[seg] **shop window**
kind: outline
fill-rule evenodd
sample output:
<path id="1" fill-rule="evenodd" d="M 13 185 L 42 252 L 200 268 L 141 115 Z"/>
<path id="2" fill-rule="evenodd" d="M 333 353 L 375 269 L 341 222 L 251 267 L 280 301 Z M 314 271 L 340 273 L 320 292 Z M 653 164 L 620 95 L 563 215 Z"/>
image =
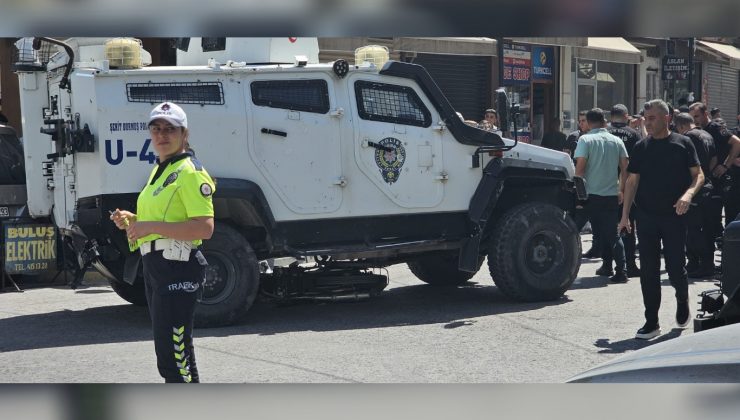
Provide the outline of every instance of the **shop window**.
<path id="1" fill-rule="evenodd" d="M 600 61 L 597 65 L 597 71 L 596 75 L 597 85 L 596 95 L 597 93 L 596 107 L 609 111 L 613 105 L 621 103 L 630 107 L 633 102 L 634 76 L 634 65 L 615 63 Z"/>
<path id="2" fill-rule="evenodd" d="M 578 79 L 586 79 L 591 80 L 596 79 L 596 62 L 592 60 L 578 60 L 578 67 L 577 65 L 578 72 Z"/>

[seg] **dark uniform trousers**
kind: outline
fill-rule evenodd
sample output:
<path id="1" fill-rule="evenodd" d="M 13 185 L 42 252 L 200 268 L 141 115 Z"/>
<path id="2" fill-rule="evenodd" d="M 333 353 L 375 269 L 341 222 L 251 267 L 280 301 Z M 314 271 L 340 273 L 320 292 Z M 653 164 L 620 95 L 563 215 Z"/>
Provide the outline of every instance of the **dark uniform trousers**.
<path id="1" fill-rule="evenodd" d="M 193 331 L 195 307 L 202 293 L 202 289 L 205 278 L 205 268 L 196 257 L 199 250 L 193 249 L 189 261 L 172 261 L 163 258 L 162 251 L 152 251 L 143 257 L 143 261 L 146 295 L 152 324 L 158 369 L 165 382 L 198 383 L 199 377 L 193 347 Z"/>
<path id="2" fill-rule="evenodd" d="M 614 218 L 619 206 L 617 196 L 602 196 L 590 194 L 587 202 L 585 206 L 586 212 L 591 222 L 594 235 L 598 237 L 598 243 L 594 239 L 594 246 L 600 246 L 601 256 L 603 260 L 603 264 L 611 268 L 613 260 L 616 264 L 616 271 L 621 272 L 625 271 L 625 257 L 624 246 L 617 230 L 618 221 Z"/>
<path id="3" fill-rule="evenodd" d="M 682 302 L 688 300 L 688 284 L 687 273 L 685 269 L 685 249 L 687 234 L 685 217 L 674 214 L 659 216 L 645 213 L 638 208 L 636 211 L 638 228 L 637 233 L 641 267 L 640 281 L 645 309 L 645 318 L 648 323 L 657 324 L 661 298 L 660 263 L 661 239 L 663 245 L 666 268 L 671 284 L 675 289 L 676 300 Z"/>
<path id="4" fill-rule="evenodd" d="M 698 202 L 692 205 L 690 210 L 686 215 L 686 219 L 688 231 L 686 249 L 689 262 L 693 264 L 699 264 L 695 267 L 703 269 L 714 269 L 714 253 L 715 247 L 714 243 L 718 233 L 713 225 L 713 215 L 712 210 L 718 207 L 721 208 L 721 202 L 719 197 L 713 198 L 709 195 L 704 197 Z"/>
<path id="5" fill-rule="evenodd" d="M 636 231 L 635 227 L 636 215 L 635 206 L 633 205 L 628 218 L 633 229 L 628 233 L 625 232 L 621 237 L 624 246 L 625 258 L 628 263 L 636 264 Z M 617 216 L 618 224 L 621 220 L 623 209 L 623 205 L 620 204 Z"/>

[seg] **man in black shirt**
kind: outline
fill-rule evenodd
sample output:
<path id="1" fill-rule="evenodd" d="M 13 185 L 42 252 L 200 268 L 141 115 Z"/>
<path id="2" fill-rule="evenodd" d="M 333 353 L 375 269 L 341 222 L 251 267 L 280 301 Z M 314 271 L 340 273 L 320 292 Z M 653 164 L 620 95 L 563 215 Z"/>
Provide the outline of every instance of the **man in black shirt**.
<path id="1" fill-rule="evenodd" d="M 740 138 L 730 133 L 726 126 L 717 121 L 711 121 L 705 103 L 697 102 L 690 106 L 690 113 L 696 125 L 702 128 L 712 136 L 717 155 L 717 164 L 711 168 L 711 177 L 714 188 L 724 193 L 722 203 L 724 207 L 725 219 L 725 226 L 733 221 L 740 210 L 740 193 L 738 189 L 740 181 L 740 169 L 734 166 L 735 159 L 740 155 Z M 715 236 L 722 236 L 722 230 L 721 217 L 722 207 L 712 209 L 715 228 Z"/>
<path id="2" fill-rule="evenodd" d="M 668 126 L 671 120 L 667 104 L 661 100 L 652 100 L 645 104 L 645 124 L 649 136 L 637 143 L 633 149 L 628 168 L 628 179 L 625 184 L 623 213 L 617 229 L 630 231 L 629 210 L 635 201 L 636 207 L 641 268 L 640 278 L 645 312 L 646 323 L 637 331 L 636 339 L 649 339 L 660 335 L 658 314 L 661 301 L 660 260 L 661 240 L 664 248 L 664 255 L 670 282 L 675 289 L 677 302 L 676 321 L 679 327 L 686 327 L 690 320 L 687 274 L 685 268 L 685 251 L 687 230 L 684 216 L 689 209 L 691 201 L 703 184 L 703 177 L 693 144 L 689 138 L 669 131 Z"/>
<path id="3" fill-rule="evenodd" d="M 587 111 L 580 111 L 578 115 L 578 129 L 570 133 L 567 138 L 564 146 L 562 150 L 563 152 L 568 153 L 573 157 L 577 144 L 578 138 L 589 131 L 588 125 L 586 119 L 586 115 Z"/>
<path id="4" fill-rule="evenodd" d="M 550 149 L 558 151 L 563 151 L 565 145 L 566 139 L 566 135 L 560 131 L 560 119 L 556 117 L 552 119 L 548 128 L 548 132 L 544 134 L 542 139 L 541 146 Z"/>
<path id="5" fill-rule="evenodd" d="M 686 217 L 688 226 L 687 251 L 688 261 L 686 268 L 689 277 L 694 278 L 710 277 L 714 275 L 714 243 L 715 235 L 713 228 L 710 208 L 713 200 L 718 202 L 720 197 L 714 198 L 713 186 L 710 180 L 705 177 L 704 185 L 693 201 L 691 208 Z M 692 116 L 687 113 L 681 113 L 675 117 L 676 127 L 678 132 L 690 138 L 696 150 L 702 172 L 706 174 L 710 173 L 710 167 L 716 166 L 716 155 L 713 138 L 709 133 L 696 127 Z"/>
<path id="6" fill-rule="evenodd" d="M 623 141 L 629 157 L 635 145 L 640 139 L 639 133 L 628 125 L 627 118 L 629 114 L 627 107 L 622 104 L 615 104 L 611 110 L 611 121 L 610 126 L 606 129 L 612 134 L 619 138 Z M 636 247 L 635 232 L 624 233 L 622 239 L 624 246 L 627 265 L 626 273 L 628 277 L 639 277 L 640 273 L 639 269 L 636 263 Z M 630 220 L 634 225 L 635 217 L 634 208 L 630 210 Z M 621 217 L 622 209 L 622 205 L 620 204 L 617 220 Z"/>

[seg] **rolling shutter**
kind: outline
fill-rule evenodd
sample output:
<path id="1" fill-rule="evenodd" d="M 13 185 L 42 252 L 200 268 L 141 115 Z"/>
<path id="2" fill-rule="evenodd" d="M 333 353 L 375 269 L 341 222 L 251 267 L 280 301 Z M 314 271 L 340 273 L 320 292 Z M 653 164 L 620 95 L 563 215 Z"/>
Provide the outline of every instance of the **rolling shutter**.
<path id="1" fill-rule="evenodd" d="M 736 117 L 738 113 L 739 77 L 739 72 L 727 66 L 709 62 L 706 63 L 707 95 L 707 105 L 709 109 L 716 107 L 720 109 L 723 119 L 727 122 L 729 129 L 734 129 L 737 124 Z"/>
<path id="2" fill-rule="evenodd" d="M 472 56 L 429 54 L 418 53 L 416 57 L 410 60 L 412 63 L 422 65 L 429 73 L 456 111 L 461 112 L 466 119 L 480 121 L 483 117 L 484 110 L 490 107 L 492 95 L 491 88 L 491 57 L 483 56 Z"/>

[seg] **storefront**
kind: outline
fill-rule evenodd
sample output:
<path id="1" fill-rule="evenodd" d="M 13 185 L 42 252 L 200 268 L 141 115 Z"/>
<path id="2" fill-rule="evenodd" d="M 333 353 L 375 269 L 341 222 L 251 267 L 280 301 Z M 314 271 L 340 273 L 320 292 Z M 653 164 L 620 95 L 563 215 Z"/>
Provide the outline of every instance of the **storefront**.
<path id="1" fill-rule="evenodd" d="M 740 111 L 739 99 L 740 91 L 739 85 L 740 75 L 740 49 L 730 45 L 704 41 L 697 41 L 697 57 L 702 60 L 703 64 L 702 68 L 703 74 L 701 78 L 701 100 L 710 108 L 719 108 L 723 119 L 727 122 L 728 126 L 733 130 L 737 125 L 737 116 Z"/>
<path id="2" fill-rule="evenodd" d="M 588 110 L 597 107 L 609 112 L 612 106 L 620 103 L 626 105 L 631 111 L 635 109 L 635 88 L 636 66 L 641 60 L 641 52 L 622 38 L 588 38 L 588 47 L 574 47 L 570 65 L 571 81 L 573 87 L 572 102 L 572 118 L 575 119 L 578 112 L 582 110 Z"/>
<path id="3" fill-rule="evenodd" d="M 559 47 L 505 42 L 503 46 L 502 81 L 505 88 L 512 101 L 520 105 L 520 113 L 516 122 L 519 141 L 536 144 L 540 144 L 542 138 L 547 129 L 548 122 L 558 115 L 558 97 L 559 63 L 558 65 Z M 513 123 L 507 130 L 513 132 Z"/>

